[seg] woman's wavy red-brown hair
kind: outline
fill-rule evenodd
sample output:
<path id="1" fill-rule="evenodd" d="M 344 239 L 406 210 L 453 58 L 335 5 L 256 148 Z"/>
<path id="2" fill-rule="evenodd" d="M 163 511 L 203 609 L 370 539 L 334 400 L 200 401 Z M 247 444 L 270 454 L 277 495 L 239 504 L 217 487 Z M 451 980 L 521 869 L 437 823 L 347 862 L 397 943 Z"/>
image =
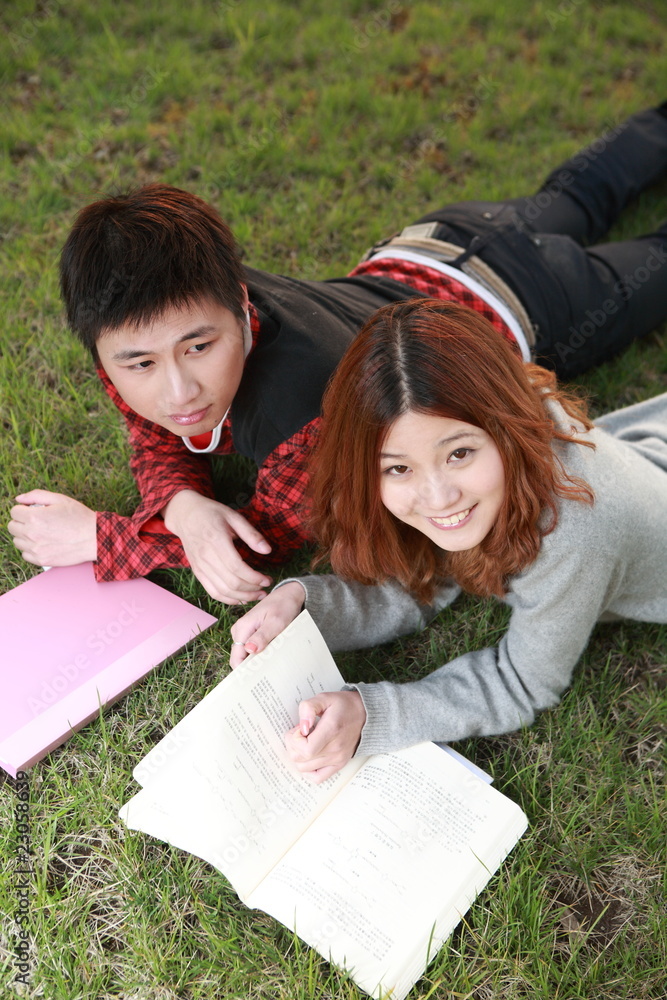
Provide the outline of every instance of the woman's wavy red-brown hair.
<path id="1" fill-rule="evenodd" d="M 481 595 L 504 595 L 509 578 L 530 564 L 538 554 L 542 537 L 556 527 L 558 516 L 557 498 L 593 503 L 593 492 L 585 482 L 568 476 L 553 449 L 554 440 L 577 442 L 576 431 L 591 428 L 583 402 L 556 388 L 555 376 L 538 366 L 524 363 L 505 339 L 482 316 L 464 306 L 421 297 L 381 308 L 369 319 L 344 356 L 325 394 L 319 441 L 311 462 L 311 525 L 323 551 L 317 562 L 328 557 L 334 573 L 368 584 L 396 578 L 420 600 L 430 601 L 439 582 L 452 577 L 467 591 Z M 479 426 L 492 437 L 502 457 L 506 480 L 505 499 L 495 526 L 477 547 L 453 554 L 439 549 L 428 537 L 393 516 L 381 502 L 379 452 L 393 421 L 409 411 L 439 415 Z M 567 431 L 558 428 L 547 407 L 548 399 L 556 400 L 576 424 Z"/>

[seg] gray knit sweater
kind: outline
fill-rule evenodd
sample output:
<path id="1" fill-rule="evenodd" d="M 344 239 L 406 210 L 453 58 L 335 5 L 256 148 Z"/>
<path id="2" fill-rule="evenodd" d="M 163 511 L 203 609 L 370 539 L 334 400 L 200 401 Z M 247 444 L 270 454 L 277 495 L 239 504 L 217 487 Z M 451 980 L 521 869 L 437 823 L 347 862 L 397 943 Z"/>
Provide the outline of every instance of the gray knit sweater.
<path id="1" fill-rule="evenodd" d="M 568 472 L 585 479 L 595 492 L 595 505 L 562 500 L 557 530 L 544 537 L 538 559 L 511 580 L 505 601 L 512 609 L 508 630 L 498 646 L 467 653 L 449 662 L 422 680 L 404 684 L 384 683 L 349 685 L 360 692 L 368 715 L 357 754 L 363 755 L 395 750 L 426 740 L 451 741 L 471 736 L 499 734 L 532 723 L 537 712 L 557 704 L 597 621 L 620 618 L 667 623 L 667 398 L 666 394 L 603 417 L 586 437 L 595 443 L 596 451 L 576 444 L 555 445 Z M 431 607 L 422 606 L 395 582 L 372 587 L 346 582 L 334 576 L 316 575 L 299 579 L 306 591 L 306 606 L 333 651 L 369 647 L 424 627 L 438 611 L 451 603 L 460 591 L 454 585 L 440 588 Z M 553 413 L 569 432 L 571 425 L 559 407 Z"/>

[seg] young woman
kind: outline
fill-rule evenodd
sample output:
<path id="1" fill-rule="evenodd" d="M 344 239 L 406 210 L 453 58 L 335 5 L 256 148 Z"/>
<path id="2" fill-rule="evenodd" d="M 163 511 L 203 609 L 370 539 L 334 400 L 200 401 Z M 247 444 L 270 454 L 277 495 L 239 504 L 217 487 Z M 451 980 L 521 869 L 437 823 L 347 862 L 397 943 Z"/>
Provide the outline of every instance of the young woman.
<path id="1" fill-rule="evenodd" d="M 448 741 L 515 730 L 532 722 L 537 712 L 557 704 L 597 620 L 621 617 L 667 623 L 667 394 L 589 422 L 582 403 L 556 388 L 552 375 L 523 361 L 485 319 L 462 306 L 421 299 L 382 308 L 371 318 L 346 354 L 325 396 L 320 442 L 312 464 L 313 525 L 337 575 L 316 575 L 283 583 L 234 625 L 232 666 L 263 647 L 306 605 L 333 651 L 370 646 L 423 627 L 461 591 L 500 598 L 513 609 L 508 629 L 498 646 L 464 654 L 418 682 L 361 684 L 302 703 L 299 727 L 287 737 L 290 753 L 300 769 L 322 781 L 352 757 L 397 749 L 424 740 Z"/>

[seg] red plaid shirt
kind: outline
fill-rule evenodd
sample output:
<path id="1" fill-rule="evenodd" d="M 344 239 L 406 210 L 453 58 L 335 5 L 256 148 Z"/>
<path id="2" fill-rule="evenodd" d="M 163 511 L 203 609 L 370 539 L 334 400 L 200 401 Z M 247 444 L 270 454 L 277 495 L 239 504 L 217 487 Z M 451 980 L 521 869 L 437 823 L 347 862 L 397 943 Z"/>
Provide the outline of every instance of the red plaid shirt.
<path id="1" fill-rule="evenodd" d="M 102 369 L 99 373 L 105 389 L 126 420 L 132 451 L 130 466 L 142 499 L 134 515 L 128 517 L 109 512 L 98 512 L 96 579 L 105 581 L 141 577 L 155 569 L 188 565 L 180 540 L 167 530 L 159 513 L 173 496 L 185 488 L 209 497 L 214 494 L 208 455 L 196 455 L 188 450 L 180 437 L 139 416 L 126 405 Z M 253 495 L 241 508 L 245 517 L 265 536 L 272 546 L 272 555 L 260 557 L 263 564 L 276 563 L 309 540 L 304 525 L 304 498 L 307 485 L 307 462 L 314 445 L 320 421 L 317 417 L 270 453 L 259 469 Z M 357 266 L 348 276 L 380 276 L 390 278 L 428 296 L 458 302 L 479 312 L 514 344 L 515 339 L 506 324 L 491 307 L 462 284 L 435 269 L 412 262 L 388 258 L 368 261 Z M 220 442 L 214 455 L 234 454 L 230 417 L 223 424 Z M 251 304 L 250 314 L 253 343 L 259 333 L 259 317 Z M 243 556 L 251 561 L 259 558 L 243 546 Z"/>

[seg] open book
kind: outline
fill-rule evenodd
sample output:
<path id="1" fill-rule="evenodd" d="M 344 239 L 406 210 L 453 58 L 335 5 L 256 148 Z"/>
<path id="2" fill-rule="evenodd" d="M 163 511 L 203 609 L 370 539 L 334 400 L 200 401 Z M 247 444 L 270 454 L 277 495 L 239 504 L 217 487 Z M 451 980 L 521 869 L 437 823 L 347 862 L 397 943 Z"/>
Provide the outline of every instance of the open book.
<path id="1" fill-rule="evenodd" d="M 128 827 L 143 831 L 203 858 L 224 874 L 246 904 L 271 914 L 323 955 L 347 971 L 360 988 L 371 995 L 402 1000 L 526 828 L 526 817 L 516 805 L 432 742 L 398 752 L 356 759 L 322 785 L 315 785 L 290 767 L 282 737 L 298 720 L 298 701 L 321 692 L 341 689 L 345 684 L 316 626 L 305 610 L 265 651 L 250 658 L 223 680 L 136 767 L 133 774 L 143 788 L 119 811 Z"/>

